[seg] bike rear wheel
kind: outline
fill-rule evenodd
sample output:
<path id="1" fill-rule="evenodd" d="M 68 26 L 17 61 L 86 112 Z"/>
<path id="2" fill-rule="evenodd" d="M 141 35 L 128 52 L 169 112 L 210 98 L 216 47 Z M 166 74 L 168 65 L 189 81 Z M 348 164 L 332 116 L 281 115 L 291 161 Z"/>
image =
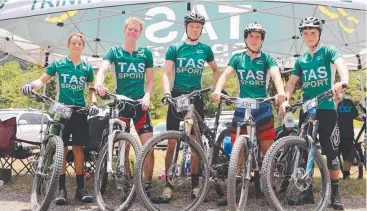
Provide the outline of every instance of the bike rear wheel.
<path id="1" fill-rule="evenodd" d="M 55 191 L 56 191 L 59 178 L 59 173 L 61 170 L 64 157 L 64 148 L 62 139 L 58 136 L 50 136 L 44 150 L 39 158 L 34 177 L 33 182 L 31 194 L 31 211 L 47 211 L 52 201 Z"/>

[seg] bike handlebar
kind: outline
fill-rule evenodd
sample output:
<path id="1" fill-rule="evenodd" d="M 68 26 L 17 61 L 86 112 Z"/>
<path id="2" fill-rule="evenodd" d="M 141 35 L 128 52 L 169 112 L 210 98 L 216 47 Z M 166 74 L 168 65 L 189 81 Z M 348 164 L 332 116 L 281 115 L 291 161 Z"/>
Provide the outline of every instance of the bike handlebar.
<path id="1" fill-rule="evenodd" d="M 89 112 L 89 108 L 80 106 L 72 105 L 64 105 L 64 104 L 62 105 L 72 109 L 73 114 L 74 113 L 87 114 L 88 116 Z M 32 94 L 36 97 L 36 101 L 38 102 L 42 102 L 49 101 L 55 104 L 55 103 L 59 103 L 58 102 L 49 97 L 45 95 L 38 94 L 37 92 L 32 91 Z"/>
<path id="2" fill-rule="evenodd" d="M 89 87 L 89 90 L 94 92 L 98 95 L 103 99 L 105 100 L 108 99 L 109 97 L 113 97 L 115 99 L 119 101 L 129 102 L 133 102 L 139 104 L 141 103 L 141 100 L 135 100 L 125 96 L 124 95 L 114 94 L 110 92 L 106 91 L 106 94 L 107 95 L 103 96 L 101 96 L 95 91 L 97 90 L 93 87 Z M 105 97 L 105 96 L 107 96 L 107 98 Z"/>
<path id="3" fill-rule="evenodd" d="M 300 107 L 306 102 L 308 101 L 304 101 L 302 102 L 296 103 L 288 106 L 285 108 L 286 112 L 295 112 L 295 110 L 299 107 Z M 329 90 L 324 92 L 318 95 L 314 98 L 312 99 L 316 99 L 318 100 L 322 99 L 326 97 L 329 97 L 333 95 L 333 90 L 331 89 Z M 347 87 L 347 84 L 343 84 L 342 87 L 344 89 L 348 88 Z"/>
<path id="4" fill-rule="evenodd" d="M 234 97 L 226 95 L 222 95 L 221 98 L 221 102 L 226 104 L 229 105 L 233 103 L 235 103 L 240 99 L 242 98 L 238 97 Z M 274 102 L 275 100 L 275 96 L 271 96 L 273 97 L 257 98 L 251 98 L 254 99 L 260 103 L 270 102 Z"/>
<path id="5" fill-rule="evenodd" d="M 196 90 L 188 94 L 181 95 L 177 97 L 171 99 L 174 101 L 175 101 L 179 98 L 180 98 L 184 97 L 189 98 L 197 96 L 200 96 L 202 94 L 213 90 L 213 87 L 207 87 L 209 88 L 205 88 L 200 90 Z M 175 102 L 168 101 L 169 104 L 175 104 Z"/>

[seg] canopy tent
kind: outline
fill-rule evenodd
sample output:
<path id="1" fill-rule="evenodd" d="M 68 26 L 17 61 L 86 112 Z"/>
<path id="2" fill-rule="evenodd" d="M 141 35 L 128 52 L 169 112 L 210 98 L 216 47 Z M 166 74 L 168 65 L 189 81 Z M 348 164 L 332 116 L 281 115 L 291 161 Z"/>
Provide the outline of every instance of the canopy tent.
<path id="1" fill-rule="evenodd" d="M 185 37 L 183 18 L 187 12 L 187 0 L 166 1 L 162 0 L 147 1 L 131 0 L 35 0 L 31 1 L 13 0 L 5 0 L 0 6 L 0 51 L 43 66 L 48 55 L 48 62 L 67 55 L 66 39 L 71 32 L 80 31 L 88 38 L 84 52 L 85 59 L 98 68 L 106 49 L 114 45 L 120 45 L 123 41 L 122 31 L 124 26 L 124 18 L 132 16 L 140 17 L 146 23 L 142 35 L 138 42 L 139 46 L 146 46 L 152 49 L 155 67 L 161 67 L 164 63 L 164 58 L 167 47 L 174 42 L 178 42 Z M 323 44 L 336 46 L 345 57 L 350 69 L 366 68 L 366 1 L 360 0 L 354 0 L 298 1 L 294 0 L 282 1 L 278 0 L 266 1 L 239 1 L 221 0 L 199 1 L 192 1 L 192 10 L 197 11 L 204 15 L 207 21 L 200 40 L 210 45 L 214 51 L 216 60 L 219 66 L 225 66 L 233 53 L 244 50 L 243 29 L 248 23 L 256 21 L 262 24 L 267 30 L 263 51 L 272 53 L 278 60 L 279 66 L 283 69 L 292 67 L 297 56 L 306 49 L 298 30 L 300 20 L 308 16 L 315 16 L 325 21 L 324 28 L 321 39 Z"/>

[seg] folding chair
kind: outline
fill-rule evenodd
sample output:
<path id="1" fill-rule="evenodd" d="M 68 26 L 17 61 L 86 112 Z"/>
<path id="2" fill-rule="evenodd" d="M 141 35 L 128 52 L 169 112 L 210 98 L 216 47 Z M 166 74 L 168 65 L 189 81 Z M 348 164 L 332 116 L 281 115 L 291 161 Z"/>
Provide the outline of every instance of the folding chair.
<path id="1" fill-rule="evenodd" d="M 98 154 L 103 145 L 103 137 L 104 131 L 108 125 L 109 117 L 107 116 L 96 116 L 88 119 L 89 129 L 89 145 L 84 148 L 84 171 L 87 181 L 93 177 L 98 159 Z M 74 156 L 72 150 L 68 150 L 66 157 L 67 163 L 67 168 L 70 167 L 75 171 L 75 167 L 73 163 L 74 161 Z M 67 170 L 67 172 L 70 177 L 70 172 Z"/>
<path id="2" fill-rule="evenodd" d="M 34 169 L 32 165 L 38 160 L 39 153 L 35 153 L 30 148 L 21 146 L 23 142 L 35 146 L 31 148 L 36 148 L 40 149 L 41 143 L 37 142 L 28 141 L 16 138 L 16 131 L 17 127 L 16 122 L 16 117 L 14 117 L 3 121 L 0 120 L 0 167 L 5 168 L 10 168 L 14 172 L 16 176 L 24 171 L 26 174 L 30 173 L 34 176 Z M 14 165 L 17 160 L 19 160 L 23 166 L 22 170 L 17 170 Z"/>

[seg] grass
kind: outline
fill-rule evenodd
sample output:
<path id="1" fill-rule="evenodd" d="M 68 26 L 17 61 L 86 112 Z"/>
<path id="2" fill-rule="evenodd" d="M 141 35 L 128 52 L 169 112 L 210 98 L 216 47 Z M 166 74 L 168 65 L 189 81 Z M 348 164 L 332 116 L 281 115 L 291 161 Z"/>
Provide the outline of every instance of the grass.
<path id="1" fill-rule="evenodd" d="M 340 180 L 340 190 L 342 196 L 357 196 L 362 197 L 366 196 L 366 179 L 359 180 L 354 178 L 347 180 Z M 19 192 L 31 192 L 33 178 L 32 175 L 21 175 L 19 176 L 13 176 L 11 184 L 9 186 L 10 189 Z M 75 190 L 76 185 L 76 180 L 75 175 L 71 175 L 66 177 L 66 188 Z M 90 190 L 93 189 L 93 179 L 89 179 L 91 180 L 85 181 L 86 188 Z M 314 189 L 320 190 L 321 181 L 316 180 L 320 178 L 315 178 L 315 184 Z"/>
<path id="2" fill-rule="evenodd" d="M 352 178 L 354 179 L 342 180 L 340 180 L 340 189 L 342 196 L 366 196 L 366 179 L 362 179 L 360 180 L 356 179 Z"/>
<path id="3" fill-rule="evenodd" d="M 353 122 L 354 128 L 358 128 L 362 127 L 363 123 L 363 122 L 357 120 L 353 120 Z"/>
<path id="4" fill-rule="evenodd" d="M 159 123 L 161 122 L 165 122 L 167 120 L 165 119 L 153 119 L 152 122 L 153 126 L 152 124 L 153 127 Z"/>

